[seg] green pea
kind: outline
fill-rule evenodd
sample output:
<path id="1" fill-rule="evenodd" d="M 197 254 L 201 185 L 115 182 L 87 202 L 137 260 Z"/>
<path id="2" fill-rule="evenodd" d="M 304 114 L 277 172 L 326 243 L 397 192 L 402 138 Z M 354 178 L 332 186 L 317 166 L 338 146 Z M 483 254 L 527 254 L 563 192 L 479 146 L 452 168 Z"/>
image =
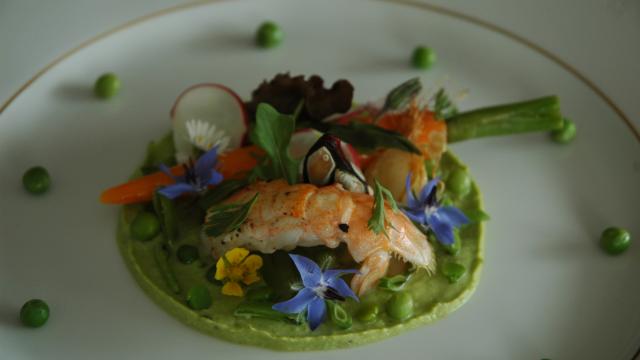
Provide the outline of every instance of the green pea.
<path id="1" fill-rule="evenodd" d="M 458 263 L 454 262 L 450 262 L 443 265 L 441 270 L 443 275 L 448 279 L 450 283 L 456 283 L 466 272 L 466 268 L 462 265 Z"/>
<path id="2" fill-rule="evenodd" d="M 194 246 L 190 245 L 183 245 L 178 248 L 176 255 L 179 261 L 183 264 L 190 264 L 197 260 L 199 256 L 198 248 Z"/>
<path id="3" fill-rule="evenodd" d="M 49 174 L 47 170 L 43 167 L 39 166 L 35 166 L 27 170 L 24 174 L 22 180 L 24 186 L 27 191 L 33 194 L 42 194 L 48 190 L 51 182 Z"/>
<path id="4" fill-rule="evenodd" d="M 616 227 L 609 227 L 603 231 L 600 241 L 601 247 L 608 253 L 612 255 L 617 255 L 622 253 L 626 251 L 629 247 L 631 243 L 631 236 L 629 232 L 623 229 Z"/>
<path id="5" fill-rule="evenodd" d="M 189 307 L 194 310 L 201 310 L 209 308 L 212 304 L 212 298 L 207 287 L 201 285 L 197 285 L 189 289 L 186 300 Z"/>
<path id="6" fill-rule="evenodd" d="M 428 69 L 434 65 L 437 58 L 435 52 L 431 48 L 423 46 L 419 46 L 414 49 L 412 56 L 412 64 L 415 68 L 424 69 Z"/>
<path id="7" fill-rule="evenodd" d="M 142 241 L 147 241 L 153 238 L 159 233 L 160 227 L 159 221 L 156 215 L 150 212 L 143 211 L 137 214 L 130 226 L 130 231 L 132 236 L 136 239 Z"/>
<path id="8" fill-rule="evenodd" d="M 413 298 L 409 293 L 404 291 L 400 291 L 395 293 L 386 304 L 386 310 L 388 315 L 392 318 L 396 320 L 402 321 L 407 319 L 413 315 Z"/>
<path id="9" fill-rule="evenodd" d="M 277 24 L 273 22 L 268 21 L 261 24 L 256 33 L 256 42 L 258 46 L 265 48 L 272 48 L 277 46 L 283 41 L 284 35 L 282 30 Z"/>
<path id="10" fill-rule="evenodd" d="M 262 287 L 254 288 L 249 290 L 246 295 L 246 299 L 249 301 L 268 301 L 272 299 L 273 295 L 273 291 L 270 287 L 264 286 L 260 286 Z"/>
<path id="11" fill-rule="evenodd" d="M 20 319 L 22 323 L 26 326 L 35 328 L 40 327 L 46 323 L 49 317 L 49 308 L 47 304 L 42 300 L 38 299 L 33 299 L 26 302 L 22 307 L 20 313 Z"/>
<path id="12" fill-rule="evenodd" d="M 564 144 L 570 143 L 574 139 L 576 135 L 576 127 L 574 122 L 567 118 L 563 118 L 563 124 L 561 128 L 551 132 L 551 139 L 557 143 Z"/>
<path id="13" fill-rule="evenodd" d="M 469 193 L 471 186 L 471 180 L 465 170 L 461 168 L 457 168 L 452 171 L 447 180 L 446 184 L 449 191 L 458 197 L 462 197 Z"/>
<path id="14" fill-rule="evenodd" d="M 333 301 L 327 301 L 326 303 L 328 307 L 329 312 L 329 316 L 334 325 L 341 329 L 349 329 L 352 325 L 352 318 L 350 314 L 339 304 Z"/>
<path id="15" fill-rule="evenodd" d="M 360 307 L 360 308 L 356 314 L 356 318 L 360 321 L 364 323 L 370 323 L 376 320 L 378 316 L 380 310 L 378 304 L 368 304 Z"/>
<path id="16" fill-rule="evenodd" d="M 98 78 L 95 83 L 94 87 L 94 91 L 95 95 L 101 98 L 106 99 L 110 98 L 114 96 L 119 92 L 121 84 L 119 78 L 115 74 L 111 73 L 105 73 Z"/>

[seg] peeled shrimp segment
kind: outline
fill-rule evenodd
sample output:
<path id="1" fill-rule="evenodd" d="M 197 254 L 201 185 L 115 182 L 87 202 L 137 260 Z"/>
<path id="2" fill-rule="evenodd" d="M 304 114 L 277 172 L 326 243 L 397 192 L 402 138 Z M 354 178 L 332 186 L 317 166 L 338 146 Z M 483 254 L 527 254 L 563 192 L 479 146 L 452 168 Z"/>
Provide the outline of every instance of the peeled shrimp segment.
<path id="1" fill-rule="evenodd" d="M 418 267 L 433 269 L 435 265 L 434 253 L 424 234 L 401 212 L 395 212 L 385 206 L 386 233 L 374 234 L 368 227 L 368 222 L 372 215 L 373 199 L 369 194 L 345 191 L 339 184 L 320 187 L 310 184 L 298 184 L 290 185 L 282 179 L 269 182 L 257 182 L 237 192 L 224 202 L 229 203 L 242 203 L 248 201 L 257 193 L 259 194 L 242 225 L 235 231 L 215 237 L 205 237 L 205 248 L 210 248 L 213 256 L 217 258 L 232 248 L 241 247 L 264 253 L 272 253 L 277 250 L 290 251 L 297 247 L 325 246 L 334 249 L 344 242 L 351 256 L 360 266 L 360 274 L 354 278 L 352 289 L 361 295 L 374 286 L 381 277 L 385 276 L 391 257 L 397 257 Z"/>

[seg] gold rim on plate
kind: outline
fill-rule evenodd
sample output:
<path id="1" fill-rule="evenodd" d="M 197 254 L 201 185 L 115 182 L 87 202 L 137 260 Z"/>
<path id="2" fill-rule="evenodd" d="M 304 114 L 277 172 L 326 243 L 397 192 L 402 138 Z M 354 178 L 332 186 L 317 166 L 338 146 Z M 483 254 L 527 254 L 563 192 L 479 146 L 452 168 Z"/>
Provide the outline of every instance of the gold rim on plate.
<path id="1" fill-rule="evenodd" d="M 626 125 L 639 143 L 640 141 L 640 132 L 617 104 L 599 87 L 595 83 L 574 67 L 550 51 L 518 34 L 485 20 L 448 8 L 416 0 L 376 0 L 379 1 L 407 6 L 444 15 L 467 22 L 502 35 L 514 41 L 523 45 L 550 60 L 568 72 L 589 88 L 610 107 Z M 59 63 L 85 48 L 109 36 L 147 21 L 166 15 L 204 5 L 222 2 L 227 0 L 202 0 L 170 7 L 130 20 L 121 25 L 97 35 L 85 41 L 57 57 L 28 80 L 0 106 L 0 115 L 14 102 L 16 98 L 31 86 L 34 82 Z"/>

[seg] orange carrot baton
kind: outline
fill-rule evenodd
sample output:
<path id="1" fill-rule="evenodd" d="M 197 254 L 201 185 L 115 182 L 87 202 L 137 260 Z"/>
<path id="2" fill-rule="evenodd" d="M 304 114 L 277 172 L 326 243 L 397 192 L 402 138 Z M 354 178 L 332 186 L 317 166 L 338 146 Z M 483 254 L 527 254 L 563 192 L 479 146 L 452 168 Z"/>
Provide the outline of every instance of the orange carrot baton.
<path id="1" fill-rule="evenodd" d="M 107 204 L 130 204 L 134 203 L 147 202 L 152 200 L 154 192 L 158 187 L 173 184 L 174 180 L 164 173 L 160 171 L 105 190 L 100 197 L 101 202 Z M 256 157 L 263 154 L 262 150 L 255 146 L 246 146 L 221 154 L 218 158 L 218 171 L 222 174 L 224 179 L 230 179 L 237 178 L 254 168 L 257 164 Z M 179 176 L 184 175 L 184 166 L 178 165 L 171 168 L 170 171 L 174 176 Z"/>

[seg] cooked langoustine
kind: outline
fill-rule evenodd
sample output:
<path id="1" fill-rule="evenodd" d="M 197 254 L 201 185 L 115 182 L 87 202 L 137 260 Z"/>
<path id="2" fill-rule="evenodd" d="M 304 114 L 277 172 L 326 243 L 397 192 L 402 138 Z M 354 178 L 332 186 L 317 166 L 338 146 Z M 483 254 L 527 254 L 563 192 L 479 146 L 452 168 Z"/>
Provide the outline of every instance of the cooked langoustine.
<path id="1" fill-rule="evenodd" d="M 352 278 L 351 287 L 356 293 L 362 294 L 375 285 L 380 278 L 385 276 L 392 256 L 396 256 L 419 267 L 432 271 L 435 266 L 435 258 L 433 250 L 425 237 L 402 212 L 394 212 L 389 208 L 385 207 L 385 216 L 388 222 L 386 229 L 388 236 L 382 233 L 376 234 L 368 229 L 368 222 L 372 214 L 373 198 L 368 194 L 345 191 L 339 184 L 321 187 L 309 184 L 300 184 L 290 185 L 281 179 L 270 182 L 257 182 L 231 196 L 224 202 L 231 203 L 239 203 L 249 201 L 256 193 L 260 193 L 245 222 L 235 231 L 206 240 L 216 258 L 235 247 L 243 247 L 264 253 L 272 253 L 277 250 L 291 250 L 298 246 L 305 247 L 323 245 L 334 249 L 343 241 L 354 260 L 360 264 L 360 273 Z"/>

